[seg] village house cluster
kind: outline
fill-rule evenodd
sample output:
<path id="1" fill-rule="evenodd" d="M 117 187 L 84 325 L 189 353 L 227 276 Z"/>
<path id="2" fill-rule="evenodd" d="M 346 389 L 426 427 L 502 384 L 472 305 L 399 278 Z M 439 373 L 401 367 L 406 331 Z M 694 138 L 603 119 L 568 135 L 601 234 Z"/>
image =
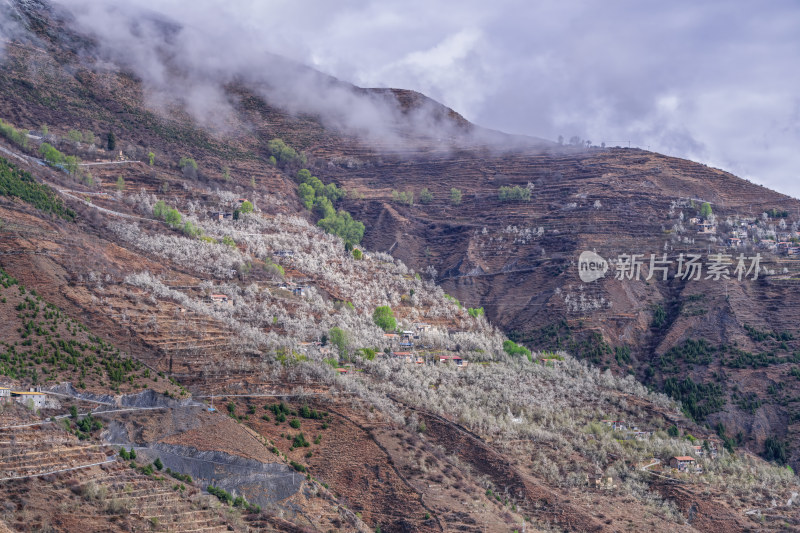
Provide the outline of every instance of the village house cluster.
<path id="1" fill-rule="evenodd" d="M 623 421 L 605 419 L 600 422 L 610 427 L 614 431 L 622 434 L 623 440 L 635 439 L 642 440 L 650 438 L 654 435 L 654 431 L 649 429 L 641 429 L 637 426 L 630 425 Z M 697 462 L 696 457 L 688 456 L 674 456 L 669 458 L 666 463 L 666 466 L 673 471 L 699 474 L 703 472 L 702 468 Z M 703 444 L 692 444 L 692 448 L 694 455 L 698 457 L 707 456 L 713 459 L 717 459 L 720 442 L 713 438 L 705 440 Z M 596 479 L 593 481 L 587 476 L 587 483 L 592 487 L 599 483 Z M 658 466 L 659 462 L 655 460 L 649 466 L 664 469 Z M 599 475 L 594 477 L 599 479 Z"/>
<path id="2" fill-rule="evenodd" d="M 391 345 L 382 352 L 376 353 L 377 357 L 398 361 L 405 364 L 416 365 L 451 365 L 456 368 L 465 368 L 469 365 L 469 361 L 457 355 L 444 351 L 430 351 L 431 346 L 424 344 L 425 333 L 431 329 L 432 325 L 422 322 L 412 324 L 412 329 L 402 331 L 395 333 L 384 333 L 383 338 Z M 323 346 L 321 342 L 305 342 L 300 345 L 309 346 L 317 346 L 319 351 L 324 355 L 332 355 L 333 352 L 329 346 Z M 341 374 L 345 374 L 354 370 L 352 364 L 346 364 L 336 369 Z"/>
<path id="3" fill-rule="evenodd" d="M 397 343 L 399 350 L 391 350 L 389 356 L 404 363 L 411 364 L 424 365 L 430 362 L 436 364 L 451 364 L 459 368 L 464 368 L 468 365 L 468 361 L 457 355 L 442 353 L 430 354 L 422 355 L 414 351 L 415 348 L 427 348 L 425 344 L 420 344 L 424 337 L 424 333 L 431 328 L 431 324 L 420 322 L 414 323 L 411 330 L 404 330 L 399 333 L 385 333 L 384 338 Z"/>
<path id="4" fill-rule="evenodd" d="M 779 256 L 800 257 L 800 229 L 797 222 L 787 222 L 789 213 L 772 210 L 772 214 L 765 212 L 761 218 L 753 217 L 730 216 L 722 222 L 720 218 L 713 215 L 707 217 L 693 216 L 685 220 L 696 235 L 705 236 L 711 245 L 706 253 L 679 253 L 671 256 L 666 253 L 621 253 L 607 262 L 598 256 L 601 268 L 595 268 L 591 262 L 580 263 L 579 270 L 602 270 L 603 274 L 607 263 L 616 280 L 626 281 L 682 279 L 688 281 L 713 280 L 758 280 L 762 273 L 775 273 L 764 265 L 765 260 Z M 675 237 L 687 231 L 683 224 L 684 220 L 682 212 L 679 221 L 669 232 Z M 694 244 L 695 240 L 684 236 L 683 243 Z M 762 254 L 770 254 L 765 258 Z"/>
<path id="5" fill-rule="evenodd" d="M 762 221 L 755 217 L 744 217 L 729 221 L 731 228 L 726 234 L 730 235 L 724 241 L 727 246 L 733 248 L 744 247 L 749 241 L 757 248 L 781 255 L 800 256 L 800 231 L 786 227 L 780 227 L 787 225 L 779 222 L 777 226 L 773 226 Z M 698 216 L 687 219 L 690 225 L 695 228 L 698 235 L 714 235 L 718 233 L 717 221 L 715 217 L 708 219 Z"/>
<path id="6" fill-rule="evenodd" d="M 307 296 L 310 286 L 306 280 L 300 280 L 294 281 L 288 280 L 278 283 L 275 287 L 276 289 L 290 292 L 293 296 L 302 297 Z M 227 294 L 221 293 L 212 293 L 205 296 L 205 302 L 212 305 L 214 308 L 219 309 L 229 308 L 234 306 L 234 301 Z M 185 308 L 181 307 L 180 312 L 186 312 Z"/>
<path id="7" fill-rule="evenodd" d="M 234 218 L 234 212 L 230 211 L 211 211 L 207 213 L 209 218 L 220 221 L 231 220 Z M 237 201 L 237 209 L 241 207 L 248 200 L 245 198 L 239 198 Z"/>

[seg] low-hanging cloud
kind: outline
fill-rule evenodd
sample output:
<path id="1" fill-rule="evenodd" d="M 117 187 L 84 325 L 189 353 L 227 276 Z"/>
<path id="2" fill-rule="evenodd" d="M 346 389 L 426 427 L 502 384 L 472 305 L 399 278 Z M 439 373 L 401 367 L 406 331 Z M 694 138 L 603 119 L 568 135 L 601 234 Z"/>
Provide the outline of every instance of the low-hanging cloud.
<path id="1" fill-rule="evenodd" d="M 25 36 L 26 32 L 24 28 L 21 24 L 21 17 L 15 5 L 9 0 L 0 0 L 0 61 L 5 55 L 5 50 L 7 45 L 14 40 Z"/>
<path id="2" fill-rule="evenodd" d="M 480 125 L 511 132 L 549 138 L 578 136 L 596 143 L 627 144 L 697 160 L 726 169 L 799 197 L 800 152 L 795 149 L 800 143 L 800 74 L 795 65 L 800 53 L 800 6 L 793 0 L 764 3 L 679 0 L 657 4 L 626 0 L 601 3 L 587 1 L 457 0 L 351 0 L 347 2 L 239 0 L 235 2 L 164 0 L 155 8 L 146 0 L 131 0 L 123 4 L 77 0 L 63 0 L 82 25 L 101 37 L 103 44 L 146 74 L 153 88 L 170 83 L 176 61 L 199 88 L 203 80 L 235 76 L 270 87 L 266 96 L 295 110 L 323 110 L 331 123 L 379 134 L 386 123 L 383 101 L 365 102 L 332 81 L 329 86 L 313 73 L 283 72 L 275 54 L 361 86 L 414 88 L 449 106 Z M 208 84 L 184 95 L 197 111 L 229 105 L 225 93 Z M 170 44 L 154 46 L 145 20 L 178 20 L 183 28 Z M 122 25 L 129 20 L 141 20 L 138 37 Z"/>
<path id="3" fill-rule="evenodd" d="M 457 127 L 443 120 L 432 102 L 401 111 L 394 94 L 383 91 L 367 92 L 305 66 L 290 53 L 275 54 L 273 50 L 285 51 L 280 36 L 270 33 L 270 26 L 258 23 L 264 11 L 263 5 L 240 6 L 235 11 L 212 0 L 200 0 L 189 5 L 185 2 L 165 2 L 156 11 L 134 1 L 121 4 L 100 3 L 83 0 L 63 0 L 60 4 L 68 9 L 78 30 L 94 37 L 107 64 L 132 70 L 141 78 L 150 105 L 166 111 L 178 104 L 209 128 L 224 128 L 228 117 L 234 116 L 230 84 L 240 84 L 262 95 L 270 103 L 295 114 L 304 113 L 316 115 L 328 126 L 353 134 L 399 142 L 409 127 L 419 134 L 438 136 L 456 134 Z"/>

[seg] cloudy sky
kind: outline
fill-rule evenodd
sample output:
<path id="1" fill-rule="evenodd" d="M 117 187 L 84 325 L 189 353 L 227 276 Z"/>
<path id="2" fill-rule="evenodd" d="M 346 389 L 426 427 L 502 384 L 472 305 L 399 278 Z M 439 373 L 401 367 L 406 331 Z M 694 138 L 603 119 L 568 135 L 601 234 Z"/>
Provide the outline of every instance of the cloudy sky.
<path id="1" fill-rule="evenodd" d="M 132 0 L 126 3 L 166 14 L 202 33 L 214 46 L 233 57 L 271 51 L 305 63 L 327 73 L 364 87 L 398 87 L 418 90 L 450 106 L 478 125 L 546 138 L 578 136 L 599 143 L 632 145 L 707 163 L 800 198 L 800 4 L 795 0 L 773 0 L 769 2 L 673 0 L 669 2 L 518 0 L 337 0 L 240 0 L 225 3 L 209 0 Z M 62 0 L 68 5 L 86 8 L 87 0 Z"/>

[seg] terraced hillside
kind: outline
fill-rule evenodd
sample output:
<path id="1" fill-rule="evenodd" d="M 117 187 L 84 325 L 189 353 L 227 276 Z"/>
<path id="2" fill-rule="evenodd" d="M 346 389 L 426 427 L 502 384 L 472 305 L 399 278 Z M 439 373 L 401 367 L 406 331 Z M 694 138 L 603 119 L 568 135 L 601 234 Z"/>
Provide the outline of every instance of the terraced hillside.
<path id="1" fill-rule="evenodd" d="M 483 307 L 491 320 L 516 339 L 536 348 L 563 348 L 604 367 L 633 374 L 646 383 L 687 402 L 692 395 L 666 383 L 690 376 L 696 385 L 722 384 L 721 406 L 691 414 L 712 425 L 720 423 L 754 451 L 761 452 L 768 436 L 790 444 L 791 463 L 797 467 L 798 451 L 793 444 L 800 412 L 797 402 L 798 382 L 790 377 L 800 351 L 796 292 L 800 262 L 765 242 L 799 239 L 800 202 L 705 165 L 635 149 L 580 148 L 532 142 L 521 148 L 519 139 L 495 139 L 488 145 L 470 137 L 455 141 L 447 136 L 421 145 L 337 137 L 306 120 L 293 124 L 283 120 L 276 129 L 263 129 L 263 136 L 280 135 L 306 151 L 311 170 L 353 192 L 343 205 L 367 224 L 366 246 L 391 253 L 422 273 L 426 272 L 467 307 Z M 623 254 L 641 254 L 647 264 L 651 254 L 667 254 L 672 262 L 666 282 L 647 282 L 648 266 L 639 281 L 614 279 L 614 268 L 603 280 L 589 285 L 578 278 L 577 259 L 583 250 L 594 250 L 609 261 Z M 678 256 L 682 254 L 716 254 L 764 256 L 759 279 L 702 279 L 693 282 L 676 279 Z M 672 359 L 686 343 L 701 339 L 712 345 L 711 356 L 698 360 L 679 356 L 676 364 L 661 363 L 664 355 Z M 705 202 L 709 204 L 718 222 L 713 233 L 700 234 L 692 220 Z M 517 187 L 531 191 L 528 201 L 501 201 L 500 187 Z M 272 125 L 277 112 L 264 103 L 250 120 Z M 752 328 L 770 333 L 775 343 L 754 342 Z M 413 205 L 395 198 L 395 192 L 413 196 Z M 451 189 L 459 189 L 461 201 L 451 202 Z M 738 238 L 742 246 L 729 247 L 729 238 Z M 695 394 L 693 401 L 704 403 L 705 399 Z M 742 390 L 726 386 L 740 382 Z"/>
<path id="2" fill-rule="evenodd" d="M 798 527 L 796 477 L 782 463 L 797 461 L 797 348 L 793 258 L 762 247 L 771 236 L 795 231 L 797 202 L 705 166 L 636 150 L 563 147 L 482 130 L 421 95 L 407 91 L 359 89 L 328 80 L 339 89 L 395 106 L 380 141 L 331 128 L 329 117 L 287 111 L 269 103 L 262 86 L 242 79 L 223 80 L 234 111 L 225 130 L 205 129 L 183 108 L 153 106 L 137 73 L 115 66 L 91 38 L 76 32 L 58 9 L 29 0 L 12 3 L 28 36 L 6 44 L 0 76 L 0 169 L 0 266 L 6 272 L 0 298 L 11 320 L 0 326 L 3 372 L 16 388 L 41 385 L 67 399 L 59 410 L 36 413 L 16 403 L 0 411 L 5 427 L 31 423 L 30 429 L 8 428 L 11 448 L 1 464 L 17 479 L 2 488 L 9 505 L 0 520 L 17 529 L 76 528 L 85 520 L 91 529 L 281 530 L 484 531 L 522 530 L 614 531 L 647 528 L 658 531 L 731 531 Z M 583 249 L 613 260 L 619 253 L 717 252 L 744 222 L 747 256 L 763 250 L 765 267 L 754 281 L 613 280 L 613 273 L 592 284 L 579 281 L 576 262 Z M 707 201 L 717 218 L 717 233 L 701 235 L 690 221 Z M 94 419 L 67 416 L 66 401 L 89 403 L 104 427 L 88 431 Z M 670 468 L 671 457 L 695 454 L 699 469 Z M 511 187 L 523 200 L 500 201 L 500 187 Z M 366 223 L 363 240 L 350 220 L 345 211 Z M 638 380 L 683 401 L 682 409 Z M 48 510 L 44 502 L 63 497 L 64 506 Z M 47 469 L 63 465 L 85 467 L 64 473 Z M 239 496 L 263 506 L 252 514 Z M 137 451 L 133 465 L 119 450 Z M 84 500 L 97 520 L 78 510 Z M 612 482 L 589 485 L 601 473 Z"/>
<path id="3" fill-rule="evenodd" d="M 420 153 L 359 169 L 331 171 L 339 181 L 359 191 L 366 199 L 347 204 L 361 219 L 373 221 L 365 239 L 370 247 L 386 250 L 422 271 L 432 267 L 435 279 L 467 307 L 484 307 L 488 316 L 516 339 L 535 347 L 564 348 L 601 365 L 636 374 L 642 380 L 663 389 L 668 377 L 684 378 L 693 367 L 692 378 L 700 383 L 721 382 L 712 376 L 723 371 L 730 383 L 748 383 L 746 391 L 724 393 L 728 401 L 722 412 L 701 419 L 723 423 L 734 433 L 741 431 L 756 451 L 770 433 L 787 440 L 798 420 L 797 382 L 784 379 L 795 366 L 799 345 L 792 339 L 767 345 L 753 341 L 750 327 L 797 338 L 797 304 L 798 260 L 760 246 L 752 231 L 745 247 L 731 248 L 725 244 L 742 219 L 758 219 L 762 231 L 776 231 L 796 240 L 799 202 L 704 165 L 635 150 L 558 148 L 541 154 L 502 154 L 467 152 L 455 157 L 429 158 Z M 678 255 L 724 253 L 731 256 L 763 254 L 766 267 L 757 281 L 744 279 L 686 281 L 675 278 Z M 578 257 L 586 249 L 612 261 L 622 254 L 642 254 L 645 264 L 640 280 L 616 280 L 614 269 L 600 282 L 584 283 L 578 278 Z M 751 362 L 730 364 L 716 355 L 702 361 L 687 360 L 668 372 L 659 362 L 666 353 L 693 339 L 706 339 L 718 354 L 729 348 L 744 352 L 743 359 Z M 720 224 L 715 235 L 699 235 L 689 219 L 696 216 L 702 203 L 709 202 Z M 667 253 L 672 262 L 668 281 L 646 281 L 650 255 Z M 503 202 L 497 197 L 501 186 L 530 189 L 530 201 Z M 760 405 L 745 411 L 733 405 L 740 394 L 755 395 Z M 413 192 L 418 200 L 411 206 L 392 200 L 392 191 Z M 762 214 L 777 208 L 789 212 L 785 219 L 764 219 Z M 768 371 L 752 360 L 772 350 Z M 780 383 L 789 386 L 785 394 L 767 395 L 767 389 Z M 462 190 L 462 201 L 456 206 L 450 199 L 450 188 Z M 664 321 L 653 327 L 656 308 L 666 311 Z M 422 203 L 419 196 L 426 187 L 434 200 Z M 622 349 L 625 358 L 614 357 Z"/>

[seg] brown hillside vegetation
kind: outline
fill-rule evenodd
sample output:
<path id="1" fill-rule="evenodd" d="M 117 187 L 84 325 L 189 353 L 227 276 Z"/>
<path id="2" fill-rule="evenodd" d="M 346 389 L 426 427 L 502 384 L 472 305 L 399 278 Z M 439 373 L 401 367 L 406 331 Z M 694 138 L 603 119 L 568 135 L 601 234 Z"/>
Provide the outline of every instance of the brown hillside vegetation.
<path id="1" fill-rule="evenodd" d="M 205 128 L 180 106 L 153 106 L 137 74 L 111 65 L 93 39 L 76 32 L 58 10 L 37 2 L 12 3 L 29 35 L 7 44 L 0 68 L 0 118 L 32 135 L 0 137 L 0 355 L 0 385 L 16 391 L 41 386 L 49 400 L 44 408 L 11 400 L 0 405 L 0 528 L 24 531 L 642 531 L 715 531 L 780 530 L 800 528 L 797 477 L 783 463 L 797 464 L 799 355 L 794 258 L 763 247 L 771 236 L 796 230 L 798 202 L 703 165 L 638 150 L 564 147 L 485 131 L 417 92 L 352 88 L 333 79 L 329 85 L 394 109 L 378 140 L 335 129 L 328 118 L 279 108 L 245 80 L 224 80 L 234 111 L 221 129 Z M 578 280 L 577 257 L 585 249 L 612 260 L 619 254 L 718 252 L 744 221 L 747 256 L 762 251 L 766 268 L 755 281 L 614 280 L 613 272 L 591 285 Z M 709 201 L 717 220 L 717 234 L 700 235 L 689 221 Z M 299 195 L 303 167 L 320 178 L 309 210 Z M 519 186 L 530 199 L 500 201 L 500 186 Z M 364 238 L 353 238 L 349 221 L 340 208 L 365 224 Z M 75 167 L 40 148 L 45 143 L 82 163 Z M 697 464 L 673 469 L 670 459 L 689 455 Z M 322 215 L 334 224 L 316 226 Z"/>

